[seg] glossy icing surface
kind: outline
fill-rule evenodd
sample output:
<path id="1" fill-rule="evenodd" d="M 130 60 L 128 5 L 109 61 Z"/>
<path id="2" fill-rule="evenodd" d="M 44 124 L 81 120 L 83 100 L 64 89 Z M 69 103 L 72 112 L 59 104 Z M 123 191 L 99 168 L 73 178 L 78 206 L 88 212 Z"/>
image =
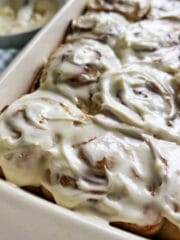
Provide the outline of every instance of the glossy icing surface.
<path id="1" fill-rule="evenodd" d="M 134 19 L 137 20 L 142 18 L 148 11 L 150 7 L 150 0 L 91 0 L 93 1 L 89 1 L 89 8 L 101 10 L 115 11 L 120 13 L 124 15 L 130 19 Z"/>
<path id="2" fill-rule="evenodd" d="M 87 38 L 99 40 L 106 43 L 111 46 L 113 47 L 115 45 L 117 37 L 123 33 L 129 24 L 128 22 L 123 16 L 113 12 L 94 12 L 89 11 L 86 14 L 79 17 L 73 21 L 71 27 L 73 31 L 73 34 L 67 37 L 68 42 L 69 41 L 74 41 L 83 38 Z"/>
<path id="3" fill-rule="evenodd" d="M 72 209 L 77 209 L 81 207 L 98 211 L 98 213 L 110 221 L 117 221 L 118 219 L 127 222 L 131 219 L 131 222 L 145 225 L 157 223 L 162 217 L 166 217 L 180 227 L 180 213 L 173 210 L 179 205 L 180 197 L 178 191 L 177 181 L 179 183 L 179 168 L 176 162 L 180 155 L 180 147 L 174 143 L 158 140 L 148 135 L 142 135 L 141 140 L 132 138 L 111 129 L 106 128 L 94 122 L 91 118 L 84 114 L 73 104 L 68 100 L 58 95 L 48 92 L 38 91 L 33 94 L 24 97 L 12 104 L 1 117 L 0 126 L 0 163 L 5 173 L 8 180 L 12 181 L 21 186 L 31 185 L 36 186 L 43 185 L 52 193 L 57 203 Z"/>
<path id="4" fill-rule="evenodd" d="M 169 19 L 180 20 L 180 1 L 178 0 L 161 0 L 155 1 L 157 0 L 152 0 L 152 8 L 149 14 L 150 19 L 151 18 L 162 19 Z"/>
<path id="5" fill-rule="evenodd" d="M 79 211 L 83 208 L 86 213 L 90 211 L 108 221 L 119 221 L 137 224 L 143 226 L 158 224 L 162 218 L 166 218 L 180 228 L 180 163 L 180 121 L 179 24 L 178 20 L 156 20 L 151 15 L 152 20 L 144 20 L 137 22 L 129 22 L 121 15 L 123 7 L 123 15 L 127 17 L 129 12 L 133 12 L 137 5 L 146 4 L 150 1 L 90 1 L 91 8 L 106 7 L 114 12 L 109 13 L 103 12 L 98 13 L 89 11 L 72 22 L 72 32 L 50 58 L 41 78 L 40 89 L 19 99 L 6 109 L 0 116 L 0 164 L 8 180 L 13 182 L 20 186 L 42 186 L 50 192 L 58 204 L 73 210 Z M 136 20 L 145 15 L 137 13 Z M 109 39 L 101 37 L 109 35 Z M 121 11 L 116 10 L 120 7 Z"/>
<path id="6" fill-rule="evenodd" d="M 119 35 L 119 38 L 116 43 L 115 50 L 118 55 L 123 63 L 135 62 L 137 61 L 151 63 L 156 67 L 165 71 L 173 73 L 174 72 L 178 72 L 180 69 L 180 63 L 179 58 L 180 50 L 179 46 L 180 42 L 179 40 L 180 32 L 180 28 L 179 23 L 168 20 L 145 20 L 130 25 L 123 34 Z"/>

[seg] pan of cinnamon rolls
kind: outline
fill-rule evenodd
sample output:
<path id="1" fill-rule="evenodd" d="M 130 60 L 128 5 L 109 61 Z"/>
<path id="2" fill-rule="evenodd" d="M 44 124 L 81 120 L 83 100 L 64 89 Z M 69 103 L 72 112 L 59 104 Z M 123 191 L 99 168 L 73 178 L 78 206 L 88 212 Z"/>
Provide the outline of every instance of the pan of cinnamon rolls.
<path id="1" fill-rule="evenodd" d="M 39 87 L 19 99 L 3 110 L 0 116 L 0 165 L 5 178 L 21 187 L 34 187 L 39 189 L 44 197 L 51 200 L 64 207 L 77 212 L 83 209 L 106 220 L 110 225 L 152 239 L 175 240 L 180 239 L 180 17 L 180 1 L 176 0 L 126 0 L 89 0 L 83 14 L 71 22 L 70 29 L 63 42 L 50 57 L 42 72 L 38 83 Z"/>

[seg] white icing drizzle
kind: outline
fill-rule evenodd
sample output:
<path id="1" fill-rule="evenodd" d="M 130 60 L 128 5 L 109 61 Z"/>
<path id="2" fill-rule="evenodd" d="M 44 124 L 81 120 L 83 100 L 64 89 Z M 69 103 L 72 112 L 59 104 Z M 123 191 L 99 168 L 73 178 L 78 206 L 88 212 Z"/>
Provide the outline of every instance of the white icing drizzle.
<path id="1" fill-rule="evenodd" d="M 119 13 L 89 12 L 73 21 L 74 33 L 65 40 L 74 42 L 62 45 L 49 60 L 42 77 L 40 90 L 25 96 L 16 101 L 3 112 L 0 117 L 0 164 L 7 180 L 11 181 L 20 186 L 43 186 L 51 193 L 58 204 L 73 210 L 85 209 L 87 213 L 91 211 L 104 218 L 108 221 L 117 221 L 132 223 L 142 226 L 158 224 L 162 218 L 166 218 L 180 228 L 180 166 L 178 162 L 180 155 L 180 109 L 179 36 L 180 32 L 178 11 L 172 10 L 173 2 L 179 6 L 177 1 L 169 1 L 168 6 L 163 6 L 167 0 L 153 1 L 149 18 L 171 18 L 171 20 L 146 20 L 136 23 L 128 23 Z M 90 9 L 118 12 L 133 20 L 141 19 L 148 12 L 150 4 L 150 0 L 91 0 L 88 5 Z M 109 35 L 110 39 L 101 39 L 105 35 Z M 106 44 L 96 41 L 103 40 Z M 171 72 L 173 76 L 165 72 Z"/>
<path id="2" fill-rule="evenodd" d="M 156 50 L 152 51 L 144 50 L 139 50 L 137 51 L 130 48 L 120 49 L 118 45 L 117 44 L 116 49 L 117 53 L 119 56 L 123 64 L 135 63 L 139 62 L 146 63 L 168 73 L 174 74 L 180 71 L 180 63 L 179 59 L 180 53 L 180 45 L 176 45 L 171 47 L 164 48 L 160 48 Z"/>
<path id="3" fill-rule="evenodd" d="M 124 15 L 128 18 L 134 20 L 138 20 L 142 18 L 148 11 L 150 7 L 150 0 L 90 0 L 88 3 L 88 7 L 92 9 L 98 10 L 102 10 L 115 11 L 120 13 Z"/>
<path id="4" fill-rule="evenodd" d="M 122 34 L 118 36 L 116 43 L 114 47 L 116 53 L 124 64 L 137 61 L 151 63 L 156 67 L 164 71 L 172 73 L 177 73 L 180 69 L 180 63 L 179 59 L 180 51 L 180 28 L 178 23 L 173 23 L 168 20 L 156 20 L 152 21 L 148 20 L 143 21 L 139 22 L 129 25 L 126 30 Z"/>
<path id="5" fill-rule="evenodd" d="M 62 94 L 69 98 L 73 102 L 78 104 L 86 112 L 94 115 L 106 111 L 110 112 L 121 122 L 125 124 L 123 128 L 121 123 L 118 129 L 129 129 L 125 125 L 127 124 L 136 127 L 133 132 L 137 132 L 139 136 L 139 132 L 138 128 L 142 128 L 145 132 L 153 134 L 161 138 L 180 143 L 179 133 L 180 135 L 180 124 L 179 111 L 174 100 L 174 92 L 171 75 L 165 73 L 145 64 L 132 64 L 120 68 L 117 72 L 117 68 L 113 71 L 107 72 L 102 75 L 99 81 L 90 84 L 86 84 L 73 86 L 72 84 L 68 84 L 68 81 L 64 82 L 59 82 L 58 85 L 54 84 L 56 79 L 47 79 L 43 88 L 47 89 L 47 85 L 52 86 L 51 89 L 57 90 Z M 104 118 L 102 124 L 106 124 Z"/>
<path id="6" fill-rule="evenodd" d="M 63 97 L 41 91 L 43 92 L 35 92 L 34 94 L 25 96 L 13 104 L 4 115 L 1 116 L 0 125 L 0 147 L 1 157 L 0 164 L 5 172 L 8 179 L 19 185 L 35 185 L 39 184 L 44 159 L 49 156 L 51 156 L 51 152 L 57 151 L 52 144 L 54 144 L 53 133 L 49 131 L 49 126 L 52 122 L 54 127 L 59 128 L 58 123 L 62 121 L 69 123 L 67 121 L 80 123 L 84 121 L 84 116 L 79 109 L 78 109 Z M 2 154 L 5 156 L 2 158 Z"/>
<path id="7" fill-rule="evenodd" d="M 143 135 L 141 140 L 129 137 L 116 130 L 112 131 L 108 127 L 104 128 L 92 121 L 89 117 L 85 115 L 73 104 L 68 100 L 59 95 L 45 91 L 37 91 L 18 100 L 9 107 L 0 117 L 0 164 L 8 180 L 12 181 L 21 186 L 33 185 L 37 186 L 42 185 L 52 193 L 57 203 L 68 208 L 76 210 L 82 207 L 87 209 L 87 211 L 93 207 L 100 215 L 109 221 L 118 221 L 131 222 L 144 226 L 158 223 L 163 216 L 180 227 L 179 196 L 180 170 L 179 166 L 176 162 L 180 155 L 180 147 L 174 143 L 157 140 L 147 135 Z"/>
<path id="8" fill-rule="evenodd" d="M 165 19 L 180 20 L 180 1 L 178 0 L 151 0 L 151 10 L 148 17 L 151 19 L 159 19 L 157 18 Z"/>
<path id="9" fill-rule="evenodd" d="M 118 72 L 105 73 L 101 78 L 99 91 L 102 101 L 102 108 L 111 112 L 122 121 L 131 125 L 142 128 L 151 133 L 164 139 L 168 139 L 180 143 L 180 122 L 179 111 L 176 106 L 174 99 L 174 91 L 172 85 L 172 76 L 145 65 L 130 64 L 123 68 Z"/>
<path id="10" fill-rule="evenodd" d="M 88 11 L 86 14 L 79 17 L 77 19 L 73 20 L 72 25 L 71 27 L 73 31 L 72 35 L 67 36 L 67 40 L 69 41 L 73 41 L 82 38 L 88 38 L 100 40 L 100 41 L 105 42 L 109 45 L 113 47 L 115 45 L 116 41 L 116 37 L 122 33 L 124 31 L 128 24 L 128 22 L 124 17 L 119 14 L 111 12 L 110 13 L 102 12 L 92 12 Z"/>
<path id="11" fill-rule="evenodd" d="M 129 26 L 124 34 L 124 36 L 120 36 L 119 43 L 120 45 L 128 47 L 133 49 L 134 50 L 138 50 L 142 51 L 143 50 L 150 51 L 157 50 L 161 47 L 169 47 L 180 44 L 179 43 L 180 28 L 179 25 L 174 24 L 170 21 L 164 20 L 156 20 L 152 21 L 148 20 L 144 20 L 130 25 Z"/>
<path id="12" fill-rule="evenodd" d="M 121 68 L 121 64 L 110 47 L 97 41 L 92 40 L 88 39 L 82 39 L 82 40 L 75 42 L 71 44 L 67 44 L 61 47 L 55 54 L 50 61 L 48 66 L 49 67 L 44 71 L 48 73 L 43 76 L 42 82 L 45 78 L 45 82 L 42 87 L 45 89 L 50 89 L 54 91 L 57 91 L 70 98 L 72 101 L 77 103 L 79 99 L 84 100 L 88 100 L 91 94 L 92 94 L 96 91 L 99 78 L 104 71 L 108 70 Z"/>

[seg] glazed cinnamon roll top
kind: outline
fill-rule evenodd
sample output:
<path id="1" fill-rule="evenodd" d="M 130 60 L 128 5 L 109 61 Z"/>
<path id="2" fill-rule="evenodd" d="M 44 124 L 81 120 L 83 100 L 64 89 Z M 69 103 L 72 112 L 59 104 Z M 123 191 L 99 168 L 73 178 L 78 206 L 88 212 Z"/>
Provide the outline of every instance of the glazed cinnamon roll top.
<path id="1" fill-rule="evenodd" d="M 122 14 L 126 17 L 131 20 L 139 20 L 145 16 L 150 8 L 150 0 L 91 0 L 90 2 L 89 0 L 88 7 L 91 9 L 97 10 L 114 11 Z"/>
<path id="2" fill-rule="evenodd" d="M 88 11 L 86 14 L 81 16 L 76 19 L 73 20 L 71 25 L 72 33 L 71 35 L 67 36 L 67 41 L 73 41 L 82 38 L 87 38 L 99 40 L 99 41 L 104 42 L 113 47 L 115 45 L 117 36 L 121 34 L 124 31 L 128 24 L 128 21 L 121 15 L 116 13 L 110 12 L 94 12 Z"/>
<path id="3" fill-rule="evenodd" d="M 51 157 L 52 153 L 57 151 L 56 148 L 56 140 L 59 141 L 61 137 L 61 129 L 68 127 L 68 125 L 77 125 L 82 123 L 86 120 L 84 114 L 69 101 L 62 97 L 49 92 L 38 91 L 30 95 L 25 96 L 10 106 L 0 117 L 0 164 L 4 171 L 7 179 L 21 186 L 27 185 L 38 186 L 43 170 L 43 165 L 46 158 Z M 58 134 L 56 134 L 56 128 L 60 128 Z M 62 122 L 63 128 L 61 125 Z"/>
<path id="4" fill-rule="evenodd" d="M 90 210 L 109 221 L 121 221 L 134 223 L 143 226 L 157 224 L 164 217 L 178 226 L 180 226 L 179 185 L 180 181 L 179 168 L 177 161 L 180 155 L 180 149 L 178 144 L 158 140 L 151 136 L 143 134 L 140 139 L 132 138 L 115 130 L 109 128 L 105 128 L 96 123 L 88 116 L 84 114 L 73 104 L 68 100 L 58 95 L 48 92 L 38 91 L 35 93 L 24 97 L 12 104 L 1 116 L 0 121 L 0 163 L 7 179 L 21 186 L 26 186 L 30 185 L 37 186 L 41 185 L 47 189 L 53 196 L 57 203 L 70 209 L 78 210 L 84 208 L 87 212 Z"/>
<path id="5" fill-rule="evenodd" d="M 78 105 L 79 100 L 81 102 L 85 102 L 89 101 L 89 98 L 97 88 L 99 79 L 102 73 L 110 69 L 120 68 L 121 66 L 120 62 L 110 47 L 97 41 L 92 40 L 88 39 L 83 39 L 76 42 L 63 45 L 53 56 L 45 70 L 45 74 L 42 78 L 43 83 L 42 86 L 43 89 L 50 89 L 55 92 L 57 91 L 70 99 Z"/>
<path id="6" fill-rule="evenodd" d="M 180 114 L 176 97 L 178 94 L 172 76 L 166 73 L 156 69 L 144 63 L 140 64 L 130 64 L 115 70 L 104 73 L 97 82 L 90 84 L 88 82 L 78 86 L 69 85 L 68 81 L 64 82 L 61 82 L 56 86 L 50 78 L 46 81 L 55 91 L 59 91 L 73 102 L 84 111 L 92 115 L 99 120 L 98 114 L 104 115 L 105 114 L 108 118 L 117 120 L 121 124 L 126 124 L 128 130 L 128 124 L 131 128 L 133 125 L 138 133 L 138 129 L 143 129 L 145 132 L 153 134 L 158 137 L 179 143 L 180 143 L 179 132 L 180 134 Z M 46 84 L 42 87 L 48 89 Z M 104 119 L 102 124 L 107 123 Z M 82 105 L 82 99 L 85 106 Z"/>
<path id="7" fill-rule="evenodd" d="M 148 13 L 148 18 L 153 19 L 165 19 L 180 20 L 180 1 L 176 0 L 151 0 L 151 10 L 149 14 Z"/>
<path id="8" fill-rule="evenodd" d="M 99 94 L 101 95 L 100 99 L 102 99 L 102 108 L 109 111 L 119 119 L 119 120 L 141 128 L 161 138 L 171 140 L 179 143 L 180 141 L 179 135 L 180 131 L 180 113 L 175 100 L 175 96 L 177 95 L 173 87 L 172 76 L 145 65 L 130 64 L 120 70 L 122 71 L 111 73 L 107 73 L 102 76 L 100 82 Z"/>
<path id="9" fill-rule="evenodd" d="M 177 23 L 173 24 L 171 21 L 163 20 L 146 20 L 129 25 L 123 33 L 118 38 L 116 42 L 116 46 L 113 48 L 123 63 L 136 62 L 138 61 L 151 63 L 154 66 L 164 71 L 172 73 L 177 73 L 180 69 L 179 57 L 180 51 L 180 25 Z"/>
<path id="10" fill-rule="evenodd" d="M 180 167 L 178 163 L 180 156 L 180 97 L 179 52 L 180 30 L 177 11 L 172 11 L 173 2 L 178 5 L 177 1 L 169 1 L 169 5 L 163 7 L 165 0 L 156 2 L 148 0 L 91 0 L 87 7 L 92 10 L 72 22 L 72 34 L 67 37 L 64 44 L 60 46 L 49 60 L 43 72 L 40 83 L 40 89 L 32 94 L 27 95 L 16 101 L 3 112 L 0 117 L 0 164 L 7 180 L 11 181 L 20 186 L 41 186 L 50 193 L 57 203 L 65 207 L 78 211 L 84 210 L 88 215 L 89 211 L 111 222 L 120 222 L 148 227 L 158 225 L 164 217 L 180 229 Z M 149 19 L 134 23 L 129 21 L 143 19 L 147 15 Z"/>

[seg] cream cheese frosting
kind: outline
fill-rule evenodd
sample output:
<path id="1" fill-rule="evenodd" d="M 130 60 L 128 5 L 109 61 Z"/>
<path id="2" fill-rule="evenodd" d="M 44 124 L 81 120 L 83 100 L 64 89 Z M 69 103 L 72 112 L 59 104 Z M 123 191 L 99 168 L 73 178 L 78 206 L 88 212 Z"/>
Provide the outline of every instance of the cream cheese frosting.
<path id="1" fill-rule="evenodd" d="M 110 13 L 104 12 L 93 12 L 89 11 L 84 15 L 83 15 L 72 21 L 71 28 L 73 33 L 71 35 L 67 36 L 67 41 L 72 41 L 77 40 L 81 38 L 86 38 L 95 39 L 104 42 L 113 47 L 115 45 L 116 41 L 116 37 L 122 33 L 125 29 L 129 23 L 128 22 L 124 17 L 119 14 L 111 12 Z"/>
<path id="2" fill-rule="evenodd" d="M 102 108 L 111 112 L 122 121 L 135 126 L 142 128 L 155 135 L 164 139 L 168 139 L 180 143 L 180 120 L 179 109 L 178 109 L 174 99 L 174 92 L 172 78 L 170 75 L 145 65 L 132 64 L 122 68 L 121 72 L 107 73 L 101 77 L 99 91 L 102 101 Z"/>
<path id="3" fill-rule="evenodd" d="M 151 19 L 165 19 L 180 20 L 180 1 L 178 0 L 151 0 L 151 10 L 148 17 Z"/>
<path id="4" fill-rule="evenodd" d="M 54 89 L 59 91 L 59 92 L 67 97 L 76 104 L 83 100 L 86 105 L 87 112 L 92 114 L 91 108 L 93 108 L 95 114 L 106 112 L 110 112 L 114 116 L 121 122 L 135 127 L 144 129 L 144 130 L 161 138 L 173 141 L 180 143 L 180 113 L 174 98 L 175 92 L 173 85 L 173 80 L 172 76 L 145 64 L 132 64 L 119 68 L 119 73 L 116 67 L 115 71 L 105 72 L 95 84 L 84 83 L 82 87 L 81 85 L 75 87 L 68 84 L 68 80 L 60 82 L 57 86 L 54 82 L 56 79 L 47 78 L 48 83 L 54 85 Z M 48 89 L 46 82 L 43 88 Z"/>
<path id="5" fill-rule="evenodd" d="M 39 178 L 41 178 L 41 173 L 44 160 L 48 154 L 51 155 L 51 150 L 56 151 L 54 147 L 55 135 L 49 131 L 49 125 L 52 121 L 57 128 L 59 125 L 55 123 L 60 121 L 68 122 L 68 121 L 80 123 L 84 121 L 84 117 L 83 113 L 63 97 L 51 93 L 43 92 L 34 92 L 36 93 L 24 97 L 12 105 L 5 114 L 1 116 L 0 125 L 0 152 L 5 155 L 3 159 L 1 155 L 0 164 L 5 172 L 7 171 L 6 176 L 8 179 L 19 185 L 31 185 L 33 186 L 39 184 Z"/>
<path id="6" fill-rule="evenodd" d="M 137 61 L 150 63 L 154 65 L 156 67 L 166 72 L 172 73 L 172 74 L 176 73 L 180 71 L 180 63 L 179 59 L 180 51 L 180 45 L 176 45 L 171 47 L 165 48 L 160 48 L 159 50 L 152 52 L 144 52 L 142 51 L 136 52 L 134 57 L 133 61 Z M 129 57 L 130 62 L 132 58 Z"/>
<path id="7" fill-rule="evenodd" d="M 21 186 L 32 185 L 42 185 L 52 193 L 57 203 L 68 208 L 76 210 L 81 206 L 98 211 L 100 215 L 111 221 L 117 221 L 120 219 L 125 222 L 130 222 L 142 225 L 154 224 L 160 221 L 161 217 L 165 217 L 180 227 L 180 219 L 179 204 L 180 196 L 178 191 L 179 175 L 179 166 L 176 162 L 180 154 L 180 147 L 174 143 L 157 140 L 147 135 L 142 135 L 140 140 L 129 137 L 119 132 L 110 130 L 102 127 L 94 122 L 87 116 L 82 113 L 77 107 L 68 100 L 58 95 L 48 92 L 38 91 L 30 95 L 26 96 L 17 101 L 13 104 L 1 115 L 0 122 L 0 163 L 7 179 L 12 181 Z"/>
<path id="8" fill-rule="evenodd" d="M 161 47 L 171 47 L 179 44 L 180 29 L 179 25 L 174 24 L 173 25 L 171 21 L 155 20 L 145 20 L 130 25 L 124 33 L 124 36 L 120 36 L 119 42 L 120 46 L 129 47 L 133 49 L 139 51 L 137 50 L 152 51 L 157 50 Z"/>
<path id="9" fill-rule="evenodd" d="M 54 91 L 57 91 L 70 98 L 73 102 L 78 103 L 79 100 L 88 101 L 90 95 L 96 91 L 98 85 L 98 81 L 102 73 L 108 70 L 121 68 L 121 64 L 120 62 L 110 47 L 97 41 L 92 40 L 88 39 L 82 39 L 78 41 L 71 44 L 66 44 L 59 49 L 51 59 L 43 77 L 42 76 L 42 81 L 45 81 L 41 88 L 46 89 L 50 89 Z"/>
<path id="10" fill-rule="evenodd" d="M 148 11 L 150 7 L 150 0 L 90 0 L 89 3 L 88 7 L 92 9 L 98 10 L 102 10 L 115 11 L 123 14 L 128 18 L 134 20 L 138 20 L 142 18 Z"/>
<path id="11" fill-rule="evenodd" d="M 164 71 L 169 72 L 174 74 L 180 70 L 180 63 L 179 59 L 180 49 L 180 25 L 177 23 L 172 24 L 172 22 L 168 20 L 146 20 L 129 25 L 126 29 L 122 34 L 118 36 L 114 49 L 116 53 L 124 64 L 131 62 L 138 62 L 136 61 L 151 63 L 156 67 Z"/>
<path id="12" fill-rule="evenodd" d="M 69 209 L 81 212 L 82 208 L 87 215 L 91 212 L 109 222 L 121 222 L 150 227 L 160 223 L 163 218 L 167 219 L 180 229 L 180 166 L 179 162 L 180 154 L 180 78 L 179 43 L 180 29 L 176 14 L 172 13 L 172 0 L 166 8 L 158 8 L 165 0 L 159 2 L 155 8 L 156 1 L 151 2 L 152 6 L 148 18 L 154 18 L 134 23 L 126 21 L 122 14 L 129 19 L 137 20 L 144 17 L 149 9 L 150 1 L 144 0 L 113 1 L 105 0 L 94 0 L 89 2 L 89 8 L 97 10 L 86 13 L 72 22 L 73 33 L 66 38 L 64 44 L 60 46 L 50 58 L 43 72 L 38 90 L 17 100 L 0 114 L 0 164 L 6 179 L 20 186 L 31 186 L 42 187 L 50 192 L 57 203 Z M 167 14 L 175 16 L 171 21 Z M 157 15 L 153 17 L 154 11 L 158 11 Z"/>

